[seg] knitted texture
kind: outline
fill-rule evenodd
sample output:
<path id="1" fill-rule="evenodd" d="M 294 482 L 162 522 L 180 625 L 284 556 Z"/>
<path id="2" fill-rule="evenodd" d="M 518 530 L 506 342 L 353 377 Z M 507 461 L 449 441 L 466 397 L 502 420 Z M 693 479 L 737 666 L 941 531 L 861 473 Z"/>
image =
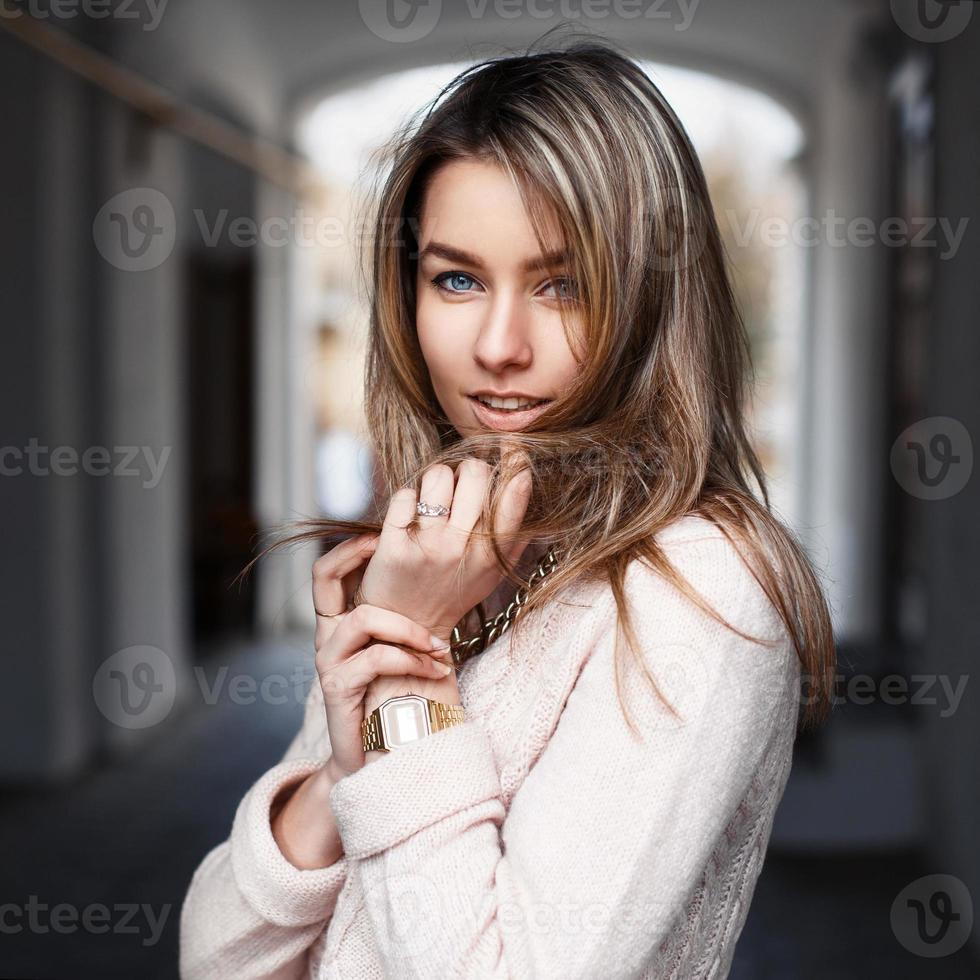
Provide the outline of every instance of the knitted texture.
<path id="1" fill-rule="evenodd" d="M 631 733 L 618 702 L 613 657 L 616 607 L 607 583 L 577 582 L 465 665 L 458 678 L 467 720 L 374 760 L 334 785 L 329 797 L 345 856 L 329 868 L 301 871 L 285 861 L 270 832 L 269 806 L 279 789 L 323 764 L 330 752 L 320 689 L 313 684 L 303 725 L 281 762 L 259 778 L 240 803 L 228 839 L 204 857 L 190 884 L 180 919 L 180 972 L 185 980 L 204 978 L 618 978 L 722 980 L 728 975 L 790 769 L 799 705 L 800 664 L 781 620 L 729 541 L 708 521 L 690 515 L 661 532 L 657 538 L 680 573 L 732 626 L 773 643 L 757 645 L 715 621 L 640 560 L 629 563 L 625 585 L 644 663 L 678 718 L 658 699 L 621 635 L 621 691 L 640 735 Z"/>

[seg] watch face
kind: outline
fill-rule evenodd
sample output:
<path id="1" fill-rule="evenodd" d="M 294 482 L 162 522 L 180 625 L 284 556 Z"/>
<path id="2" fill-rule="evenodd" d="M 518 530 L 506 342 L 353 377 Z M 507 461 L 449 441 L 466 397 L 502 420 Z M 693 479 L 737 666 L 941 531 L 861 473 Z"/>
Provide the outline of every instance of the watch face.
<path id="1" fill-rule="evenodd" d="M 382 704 L 379 711 L 386 743 L 389 748 L 396 748 L 414 741 L 428 734 L 430 730 L 427 705 L 425 699 L 417 695 L 406 695 L 390 699 Z"/>

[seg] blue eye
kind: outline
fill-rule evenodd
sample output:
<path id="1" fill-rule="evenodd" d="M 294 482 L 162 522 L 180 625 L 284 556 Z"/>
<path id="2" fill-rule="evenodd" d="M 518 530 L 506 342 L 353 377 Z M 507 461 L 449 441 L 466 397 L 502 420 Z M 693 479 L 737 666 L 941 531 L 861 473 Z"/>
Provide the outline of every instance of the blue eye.
<path id="1" fill-rule="evenodd" d="M 552 279 L 548 286 L 550 287 L 558 283 L 567 288 L 565 292 L 558 295 L 558 299 L 569 300 L 576 299 L 578 295 L 577 285 L 574 279 L 566 277 Z"/>
<path id="2" fill-rule="evenodd" d="M 457 293 L 471 291 L 467 289 L 451 289 L 446 287 L 444 283 L 450 280 L 464 280 L 472 283 L 476 281 L 473 278 L 463 273 L 449 271 L 440 274 L 433 278 L 431 281 L 436 287 L 450 293 Z"/>

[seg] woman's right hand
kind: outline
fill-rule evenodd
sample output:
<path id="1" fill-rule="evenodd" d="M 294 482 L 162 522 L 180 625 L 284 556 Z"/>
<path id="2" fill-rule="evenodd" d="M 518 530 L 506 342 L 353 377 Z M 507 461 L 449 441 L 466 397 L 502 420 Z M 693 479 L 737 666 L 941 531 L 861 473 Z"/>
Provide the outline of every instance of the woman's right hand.
<path id="1" fill-rule="evenodd" d="M 313 599 L 317 619 L 315 663 L 326 711 L 328 733 L 332 754 L 326 765 L 334 782 L 358 770 L 365 764 L 361 727 L 364 716 L 364 695 L 369 684 L 378 677 L 414 675 L 429 680 L 444 678 L 449 672 L 431 655 L 434 650 L 446 648 L 446 644 L 431 635 L 428 629 L 400 613 L 367 604 L 348 609 L 353 594 L 363 574 L 364 565 L 375 551 L 379 535 L 367 534 L 346 540 L 315 561 L 313 572 Z M 399 644 L 413 649 L 400 649 Z"/>

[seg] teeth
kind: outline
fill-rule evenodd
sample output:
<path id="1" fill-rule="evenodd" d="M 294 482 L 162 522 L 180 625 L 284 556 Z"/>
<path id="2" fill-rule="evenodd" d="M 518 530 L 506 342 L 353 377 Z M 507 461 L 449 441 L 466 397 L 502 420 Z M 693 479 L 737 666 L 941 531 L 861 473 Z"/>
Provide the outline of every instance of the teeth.
<path id="1" fill-rule="evenodd" d="M 539 400 L 519 399 L 515 397 L 509 398 L 499 398 L 487 396 L 476 396 L 481 402 L 495 408 L 512 410 L 514 409 L 530 407 L 541 403 L 544 400 Z"/>

